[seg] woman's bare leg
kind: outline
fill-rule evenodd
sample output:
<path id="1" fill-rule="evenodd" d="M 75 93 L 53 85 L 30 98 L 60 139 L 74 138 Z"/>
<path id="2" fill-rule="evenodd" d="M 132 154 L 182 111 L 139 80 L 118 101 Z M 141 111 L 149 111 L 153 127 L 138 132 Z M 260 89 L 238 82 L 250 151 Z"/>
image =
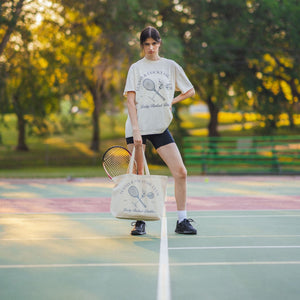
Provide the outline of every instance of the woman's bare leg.
<path id="1" fill-rule="evenodd" d="M 177 205 L 177 210 L 182 211 L 186 210 L 186 187 L 187 171 L 185 167 L 180 153 L 176 144 L 175 143 L 171 143 L 160 147 L 156 150 L 160 156 L 169 168 L 174 178 L 175 184 L 175 197 Z"/>
<path id="2" fill-rule="evenodd" d="M 187 177 L 187 171 L 185 167 L 180 153 L 175 143 L 171 143 L 161 147 L 156 150 L 165 162 L 169 168 L 174 178 L 175 182 L 175 197 L 177 205 L 178 220 L 176 225 L 175 232 L 179 234 L 197 234 L 197 230 L 191 225 L 192 219 L 187 219 L 186 204 L 186 195 L 187 189 L 186 185 Z"/>

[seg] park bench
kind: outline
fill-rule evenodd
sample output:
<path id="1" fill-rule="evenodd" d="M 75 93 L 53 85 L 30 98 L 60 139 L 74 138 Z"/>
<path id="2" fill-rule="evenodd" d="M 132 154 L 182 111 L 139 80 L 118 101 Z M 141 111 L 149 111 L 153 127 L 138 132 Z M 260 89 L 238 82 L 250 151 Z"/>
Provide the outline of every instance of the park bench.
<path id="1" fill-rule="evenodd" d="M 300 174 L 300 135 L 294 135 L 292 136 L 266 136 L 232 137 L 210 137 L 188 136 L 183 139 L 183 148 L 184 160 L 188 170 L 195 174 L 288 174 Z"/>

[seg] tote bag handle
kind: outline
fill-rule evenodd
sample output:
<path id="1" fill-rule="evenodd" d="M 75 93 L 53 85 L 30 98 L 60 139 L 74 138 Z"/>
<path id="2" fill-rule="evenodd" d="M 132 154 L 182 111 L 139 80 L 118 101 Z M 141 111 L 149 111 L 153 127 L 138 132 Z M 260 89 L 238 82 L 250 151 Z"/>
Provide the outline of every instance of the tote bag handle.
<path id="1" fill-rule="evenodd" d="M 133 169 L 135 158 L 135 148 L 134 146 L 130 160 L 129 167 L 129 174 L 133 174 Z M 146 175 L 150 175 L 149 169 L 148 166 L 145 155 L 144 151 L 142 150 L 143 155 L 144 167 L 145 173 Z"/>

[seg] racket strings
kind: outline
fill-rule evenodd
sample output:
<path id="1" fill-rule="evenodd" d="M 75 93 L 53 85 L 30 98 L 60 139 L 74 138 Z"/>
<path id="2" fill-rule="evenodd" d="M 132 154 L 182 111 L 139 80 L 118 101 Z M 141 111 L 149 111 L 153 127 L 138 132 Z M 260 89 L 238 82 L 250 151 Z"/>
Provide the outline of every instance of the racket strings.
<path id="1" fill-rule="evenodd" d="M 103 165 L 107 172 L 111 177 L 119 176 L 120 175 L 125 174 L 128 172 L 128 168 L 130 160 L 130 156 L 127 150 L 120 148 L 115 147 L 109 150 L 105 155 L 103 159 Z"/>

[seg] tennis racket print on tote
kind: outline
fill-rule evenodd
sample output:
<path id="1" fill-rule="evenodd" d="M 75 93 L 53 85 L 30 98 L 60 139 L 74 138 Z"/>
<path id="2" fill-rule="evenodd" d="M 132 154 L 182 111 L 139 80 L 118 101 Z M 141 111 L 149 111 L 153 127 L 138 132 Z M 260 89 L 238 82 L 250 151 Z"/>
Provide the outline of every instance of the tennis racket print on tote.
<path id="1" fill-rule="evenodd" d="M 145 209 L 146 207 L 146 206 L 144 202 L 142 200 L 139 194 L 139 192 L 136 186 L 133 185 L 129 187 L 128 191 L 129 195 L 133 197 L 134 198 L 138 199 L 138 201 L 142 204 Z"/>
<path id="2" fill-rule="evenodd" d="M 108 149 L 107 149 L 102 158 L 102 164 L 105 171 L 110 179 L 114 177 L 128 173 L 128 168 L 131 156 L 131 153 L 125 148 L 121 146 L 113 146 Z M 136 163 L 134 163 L 134 166 L 136 166 Z"/>

